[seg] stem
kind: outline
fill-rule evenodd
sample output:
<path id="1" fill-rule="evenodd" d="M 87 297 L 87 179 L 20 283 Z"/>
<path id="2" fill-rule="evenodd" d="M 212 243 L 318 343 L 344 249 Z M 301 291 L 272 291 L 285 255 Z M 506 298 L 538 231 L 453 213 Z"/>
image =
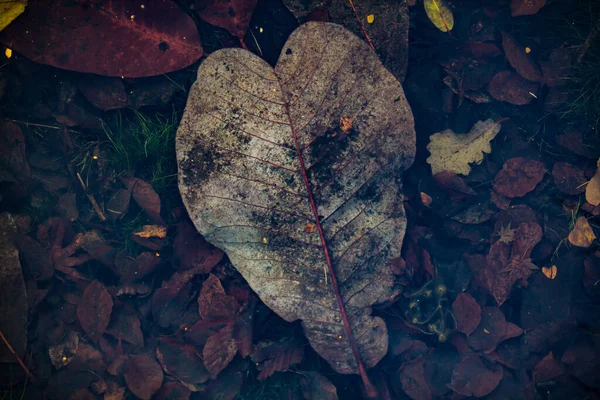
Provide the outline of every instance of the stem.
<path id="1" fill-rule="evenodd" d="M 359 24 L 360 24 L 362 30 L 368 43 L 371 48 L 371 49 L 375 50 L 372 42 L 360 17 L 359 16 L 357 11 L 354 5 L 353 0 L 348 0 L 351 6 Z"/>
<path id="2" fill-rule="evenodd" d="M 8 341 L 1 330 L 0 331 L 0 337 L 10 351 L 16 359 L 18 363 L 30 379 L 32 382 L 36 382 L 38 380 L 36 378 L 27 367 L 23 362 L 9 343 Z"/>

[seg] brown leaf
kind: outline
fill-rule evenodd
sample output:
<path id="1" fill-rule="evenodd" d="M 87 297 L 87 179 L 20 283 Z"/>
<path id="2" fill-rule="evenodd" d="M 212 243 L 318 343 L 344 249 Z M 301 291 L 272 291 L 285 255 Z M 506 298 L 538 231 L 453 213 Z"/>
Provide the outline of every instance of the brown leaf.
<path id="1" fill-rule="evenodd" d="M 238 362 L 231 363 L 225 370 L 221 372 L 216 380 L 211 380 L 201 388 L 202 399 L 211 400 L 234 400 L 240 394 L 244 380 L 245 372 L 244 367 L 241 360 L 238 359 Z"/>
<path id="2" fill-rule="evenodd" d="M 385 69 L 367 44 L 339 25 L 309 22 L 297 29 L 288 40 L 275 69 L 249 52 L 233 49 L 215 52 L 202 63 L 177 135 L 177 150 L 182 198 L 200 233 L 211 242 L 226 251 L 232 263 L 266 304 L 287 321 L 301 320 L 304 331 L 314 349 L 339 373 L 357 373 L 359 363 L 374 366 L 387 352 L 387 330 L 382 318 L 371 315 L 371 305 L 392 299 L 397 295 L 393 274 L 386 261 L 399 256 L 405 224 L 397 172 L 412 163 L 414 152 L 414 126 L 400 83 Z M 341 108 L 346 116 L 354 118 L 352 130 L 347 134 L 338 129 Z M 319 70 L 317 74 L 295 75 L 301 61 L 303 71 Z M 309 221 L 318 228 L 312 235 L 303 231 Z M 335 274 L 341 283 L 339 290 L 328 284 Z M 363 112 L 366 108 L 385 118 L 369 118 Z M 238 118 L 240 112 L 263 117 Z M 378 99 L 372 102 L 356 101 L 363 98 Z M 360 331 L 358 344 L 353 336 Z M 256 101 L 248 102 L 249 92 Z"/>
<path id="3" fill-rule="evenodd" d="M 138 237 L 145 238 L 157 238 L 162 239 L 166 237 L 167 231 L 167 227 L 162 225 L 144 225 L 141 231 L 132 233 L 133 235 Z"/>
<path id="4" fill-rule="evenodd" d="M 162 386 L 163 378 L 163 371 L 160 366 L 153 358 L 146 354 L 139 354 L 137 355 L 129 355 L 125 362 L 125 380 L 130 391 L 136 396 L 141 399 L 150 399 L 158 390 Z"/>
<path id="5" fill-rule="evenodd" d="M 502 31 L 502 45 L 506 56 L 510 64 L 517 72 L 520 76 L 530 81 L 539 82 L 542 78 L 542 73 L 539 66 L 535 62 L 530 54 L 526 52 L 525 47 L 518 43 L 511 35 L 504 31 Z"/>
<path id="6" fill-rule="evenodd" d="M 238 350 L 235 339 L 233 337 L 233 324 L 228 324 L 223 328 L 208 339 L 204 347 L 202 354 L 206 368 L 210 373 L 213 380 L 224 369 L 225 369 L 237 353 Z"/>
<path id="7" fill-rule="evenodd" d="M 511 0 L 510 6 L 511 12 L 511 16 L 515 17 L 518 16 L 532 15 L 537 14 L 540 9 L 546 4 L 546 0 Z"/>
<path id="8" fill-rule="evenodd" d="M 96 107 L 104 111 L 120 108 L 124 108 L 128 105 L 128 101 L 123 80 L 119 77 L 105 77 L 89 74 L 83 76 L 78 83 L 78 87 L 82 94 Z"/>
<path id="9" fill-rule="evenodd" d="M 99 340 L 102 335 L 109 324 L 112 311 L 113 303 L 112 298 L 102 283 L 96 280 L 88 285 L 77 308 L 77 315 L 82 328 L 88 334 L 91 339 L 95 341 Z"/>
<path id="10" fill-rule="evenodd" d="M 161 217 L 160 218 L 161 203 L 160 199 L 150 184 L 138 178 L 120 178 L 125 187 L 132 192 L 132 195 L 137 204 L 143 209 L 148 217 L 154 224 L 165 225 Z"/>
<path id="11" fill-rule="evenodd" d="M 74 357 L 70 360 L 69 369 L 74 370 L 93 371 L 99 374 L 103 374 L 107 367 L 104 361 L 104 354 L 97 349 L 84 342 L 80 342 L 77 348 L 77 351 Z"/>
<path id="12" fill-rule="evenodd" d="M 229 319 L 234 317 L 240 310 L 240 306 L 235 298 L 226 294 L 224 289 L 220 281 L 216 276 L 211 274 L 207 280 L 203 283 L 198 300 L 199 311 L 202 318 L 207 319 Z"/>
<path id="13" fill-rule="evenodd" d="M 257 364 L 257 368 L 261 371 L 257 378 L 260 380 L 266 379 L 275 372 L 288 370 L 290 366 L 301 362 L 303 358 L 303 350 L 301 345 L 296 338 L 281 338 L 278 342 L 268 341 L 262 341 L 255 345 L 253 354 L 251 356 L 252 361 Z"/>
<path id="14" fill-rule="evenodd" d="M 596 235 L 585 217 L 579 217 L 577 220 L 573 230 L 569 233 L 568 238 L 569 242 L 575 246 L 580 247 L 586 248 L 591 246 L 592 242 L 596 239 Z"/>
<path id="15" fill-rule="evenodd" d="M 158 253 L 150 252 L 143 252 L 137 256 L 134 260 L 129 257 L 117 257 L 115 260 L 115 265 L 116 271 L 121 277 L 121 283 L 129 283 L 143 280 L 145 278 L 153 273 L 158 267 L 162 261 L 161 257 Z"/>
<path id="16" fill-rule="evenodd" d="M 554 164 L 552 171 L 554 182 L 558 189 L 562 192 L 569 195 L 577 195 L 586 190 L 585 183 L 587 180 L 584 174 L 584 171 L 566 162 L 558 162 Z"/>
<path id="17" fill-rule="evenodd" d="M 155 400 L 188 400 L 191 394 L 191 390 L 179 383 L 175 382 L 166 382 L 155 395 L 153 398 Z"/>
<path id="18" fill-rule="evenodd" d="M 565 372 L 565 368 L 554 356 L 552 352 L 549 352 L 545 357 L 536 364 L 533 370 L 533 379 L 535 383 L 540 383 L 556 379 L 560 376 Z"/>
<path id="19" fill-rule="evenodd" d="M 118 339 L 122 339 L 127 342 L 140 347 L 144 347 L 144 337 L 141 328 L 140 320 L 136 314 L 135 316 L 135 311 L 127 307 L 123 307 L 112 313 L 111 321 L 106 330 L 107 333 Z"/>
<path id="20" fill-rule="evenodd" d="M 452 376 L 452 380 L 449 387 L 457 393 L 466 396 L 482 397 L 492 392 L 499 383 L 503 376 L 503 372 L 502 367 L 498 364 L 491 365 L 490 363 L 484 363 L 483 359 L 478 355 L 467 355 L 456 367 Z"/>
<path id="21" fill-rule="evenodd" d="M 199 349 L 192 345 L 188 344 L 180 343 L 170 338 L 160 338 L 156 350 L 157 356 L 162 366 L 166 373 L 175 377 L 185 386 L 191 390 L 196 391 L 198 387 L 209 379 L 210 375 L 206 368 Z"/>
<path id="22" fill-rule="evenodd" d="M 590 205 L 596 206 L 600 205 L 600 158 L 598 162 L 598 167 L 594 176 L 590 180 L 587 184 L 585 188 L 585 194 L 586 200 Z"/>
<path id="23" fill-rule="evenodd" d="M 509 338 L 517 336 L 522 333 L 522 329 L 511 323 L 507 323 L 504 315 L 500 309 L 496 307 L 487 307 L 482 310 L 480 323 L 476 330 L 467 338 L 468 345 L 475 350 L 489 352 L 495 350 L 499 343 Z"/>
<path id="24" fill-rule="evenodd" d="M 106 205 L 106 215 L 111 221 L 115 221 L 121 219 L 125 214 L 129 206 L 131 195 L 131 190 L 124 189 L 120 189 L 111 197 Z"/>
<path id="25" fill-rule="evenodd" d="M 177 224 L 177 233 L 173 242 L 173 247 L 176 255 L 178 256 L 180 264 L 179 266 L 180 270 L 198 269 L 200 274 L 206 274 L 210 272 L 214 266 L 220 262 L 224 255 L 223 251 L 215 247 L 204 239 L 197 231 L 193 224 L 188 218 L 185 218 Z"/>
<path id="26" fill-rule="evenodd" d="M 79 337 L 76 332 L 69 330 L 59 342 L 49 346 L 48 351 L 51 363 L 56 369 L 60 369 L 68 365 L 76 354 L 79 346 Z"/>
<path id="27" fill-rule="evenodd" d="M 403 391 L 413 400 L 430 400 L 433 398 L 432 393 L 425 378 L 425 374 L 424 367 L 425 359 L 418 359 L 410 363 L 404 365 L 400 373 L 400 379 Z"/>
<path id="28" fill-rule="evenodd" d="M 511 71 L 503 71 L 498 73 L 493 77 L 488 85 L 488 92 L 494 99 L 507 102 L 514 105 L 525 105 L 530 103 L 538 94 L 539 84 L 526 80 L 516 73 Z"/>
<path id="29" fill-rule="evenodd" d="M 456 329 L 468 336 L 475 331 L 479 324 L 481 319 L 481 308 L 475 299 L 467 293 L 463 292 L 458 295 L 452 306 L 453 313 L 456 319 L 457 325 Z"/>
<path id="30" fill-rule="evenodd" d="M 122 1 L 104 3 L 100 6 L 87 0 L 76 5 L 69 1 L 55 0 L 41 2 L 33 7 L 1 32 L 0 42 L 37 62 L 65 69 L 102 75 L 132 77 L 153 76 L 181 69 L 201 58 L 202 49 L 197 29 L 192 19 L 173 1 L 146 2 L 144 8 Z"/>
<path id="31" fill-rule="evenodd" d="M 326 377 L 316 372 L 309 371 L 302 374 L 301 381 L 302 392 L 305 400 L 338 400 L 337 389 Z"/>
<path id="32" fill-rule="evenodd" d="M 536 185 L 542 180 L 546 171 L 543 163 L 536 160 L 518 157 L 509 159 L 505 162 L 502 170 L 496 175 L 493 184 L 494 190 L 501 195 L 509 198 L 520 197 L 525 195 L 535 189 Z"/>
<path id="33" fill-rule="evenodd" d="M 231 0 L 226 2 L 218 0 L 195 0 L 195 10 L 203 20 L 211 24 L 225 29 L 241 40 L 243 40 L 255 7 L 258 0 Z"/>
<path id="34" fill-rule="evenodd" d="M 590 142 L 589 135 L 584 136 L 581 131 L 571 128 L 567 128 L 564 133 L 556 136 L 556 141 L 559 145 L 572 152 L 583 157 L 591 159 L 597 159 L 600 155 L 600 151 L 598 150 L 597 141 Z"/>

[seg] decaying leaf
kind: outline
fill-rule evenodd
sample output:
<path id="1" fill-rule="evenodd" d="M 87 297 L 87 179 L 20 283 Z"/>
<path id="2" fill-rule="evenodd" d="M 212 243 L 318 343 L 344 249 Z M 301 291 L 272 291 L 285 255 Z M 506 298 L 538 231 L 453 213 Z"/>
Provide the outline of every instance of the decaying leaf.
<path id="1" fill-rule="evenodd" d="M 202 358 L 207 369 L 210 373 L 213 379 L 224 369 L 225 369 L 237 353 L 238 350 L 235 339 L 233 336 L 233 324 L 228 324 L 208 339 L 204 347 L 202 354 Z"/>
<path id="2" fill-rule="evenodd" d="M 503 168 L 496 176 L 493 183 L 494 190 L 499 194 L 507 198 L 521 197 L 532 191 L 542 180 L 546 171 L 543 163 L 536 160 L 519 157 L 508 159 L 503 166 Z"/>
<path id="3" fill-rule="evenodd" d="M 405 169 L 413 160 L 415 140 L 412 116 L 399 83 L 382 65 L 366 43 L 340 26 L 326 23 L 309 22 L 296 30 L 285 45 L 275 69 L 251 53 L 238 49 L 226 49 L 213 53 L 199 68 L 177 136 L 180 190 L 188 211 L 200 233 L 210 242 L 226 251 L 231 261 L 265 303 L 287 321 L 301 319 L 304 331 L 314 349 L 339 373 L 357 373 L 359 361 L 371 367 L 387 353 L 387 331 L 382 318 L 371 316 L 371 305 L 396 297 L 393 273 L 385 261 L 399 257 L 405 226 L 398 171 Z M 352 129 L 346 134 L 339 129 L 340 115 L 353 118 Z M 307 222 L 316 225 L 315 233 L 305 232 Z"/>
<path id="4" fill-rule="evenodd" d="M 235 298 L 226 294 L 224 289 L 220 281 L 216 276 L 211 274 L 207 280 L 203 284 L 198 299 L 199 313 L 203 319 L 231 319 L 239 312 L 240 306 Z"/>
<path id="5" fill-rule="evenodd" d="M 596 235 L 585 217 L 579 217 L 577 220 L 573 229 L 568 235 L 568 239 L 571 244 L 578 247 L 582 247 L 586 248 L 591 246 L 592 242 L 596 239 Z"/>
<path id="6" fill-rule="evenodd" d="M 598 167 L 595 174 L 585 187 L 585 193 L 586 201 L 592 205 L 596 206 L 600 205 L 600 158 L 598 161 Z"/>
<path id="7" fill-rule="evenodd" d="M 444 0 L 424 0 L 424 6 L 427 16 L 436 27 L 443 32 L 448 32 L 452 30 L 454 23 L 453 15 L 452 12 Z"/>
<path id="8" fill-rule="evenodd" d="M 91 339 L 97 341 L 102 335 L 109 324 L 113 305 L 113 301 L 111 296 L 106 289 L 103 284 L 95 280 L 88 285 L 77 308 L 77 315 L 81 326 Z"/>
<path id="9" fill-rule="evenodd" d="M 451 171 L 457 174 L 469 175 L 471 168 L 470 163 L 475 163 L 479 164 L 483 159 L 483 153 L 491 153 L 490 141 L 497 135 L 501 128 L 500 124 L 490 119 L 478 122 L 474 125 L 469 133 L 458 135 L 449 129 L 430 136 L 430 142 L 427 147 L 431 154 L 427 161 L 431 166 L 433 175 L 443 171 Z"/>

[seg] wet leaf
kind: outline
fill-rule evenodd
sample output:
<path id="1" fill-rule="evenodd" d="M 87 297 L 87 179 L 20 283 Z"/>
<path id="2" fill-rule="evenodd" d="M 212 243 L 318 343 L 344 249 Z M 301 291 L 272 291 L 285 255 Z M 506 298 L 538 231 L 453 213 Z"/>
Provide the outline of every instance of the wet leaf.
<path id="1" fill-rule="evenodd" d="M 542 78 L 542 73 L 539 66 L 535 62 L 530 53 L 527 53 L 526 48 L 517 42 L 509 33 L 502 31 L 502 46 L 506 56 L 510 64 L 517 72 L 520 76 L 530 81 L 539 82 Z"/>
<path id="2" fill-rule="evenodd" d="M 598 167 L 595 174 L 585 187 L 585 193 L 586 201 L 592 205 L 596 206 L 600 205 L 600 158 L 598 161 Z"/>
<path id="3" fill-rule="evenodd" d="M 201 58 L 202 50 L 199 36 L 193 20 L 173 1 L 145 2 L 143 9 L 140 2 L 131 3 L 124 0 L 106 3 L 100 6 L 89 0 L 79 2 L 75 5 L 69 0 L 36 1 L 23 16 L 15 21 L 0 33 L 0 42 L 37 62 L 73 71 L 94 73 L 100 75 L 133 77 L 152 76 L 181 69 Z"/>
<path id="4" fill-rule="evenodd" d="M 458 295 L 452 306 L 452 311 L 456 319 L 457 326 L 456 329 L 468 336 L 473 333 L 480 323 L 481 315 L 481 308 L 475 299 L 467 293 L 463 292 Z"/>
<path id="5" fill-rule="evenodd" d="M 577 195 L 586 190 L 585 184 L 586 180 L 584 173 L 584 171 L 566 162 L 558 162 L 554 164 L 552 171 L 553 180 L 558 189 L 562 192 L 569 195 Z"/>
<path id="6" fill-rule="evenodd" d="M 531 159 L 518 157 L 509 159 L 504 163 L 503 168 L 496 176 L 493 183 L 494 190 L 499 194 L 508 198 L 521 197 L 535 189 L 536 185 L 542 181 L 546 170 L 543 163 L 539 161 Z"/>
<path id="7" fill-rule="evenodd" d="M 278 342 L 268 341 L 262 341 L 255 345 L 251 358 L 257 364 L 257 368 L 261 371 L 258 376 L 258 380 L 266 379 L 275 372 L 288 370 L 290 366 L 301 362 L 303 358 L 303 352 L 302 345 L 294 338 L 281 338 Z"/>
<path id="8" fill-rule="evenodd" d="M 358 361 L 373 367 L 387 352 L 387 330 L 382 319 L 371 315 L 371 305 L 395 297 L 394 276 L 386 261 L 398 257 L 405 224 L 397 175 L 384 172 L 402 170 L 412 162 L 414 149 L 413 122 L 400 84 L 383 66 L 366 43 L 338 25 L 310 22 L 297 29 L 288 40 L 275 69 L 247 51 L 228 49 L 213 53 L 201 66 L 177 135 L 180 192 L 199 232 L 210 242 L 226 251 L 230 260 L 265 304 L 287 321 L 301 320 L 304 331 L 314 349 L 339 373 L 358 373 Z M 339 108 L 355 120 L 349 134 L 339 130 Z M 308 222 L 315 224 L 316 232 L 308 235 L 304 230 Z M 294 74 L 300 62 L 302 71 L 318 71 L 313 74 Z M 332 274 L 339 280 L 339 288 L 330 285 Z M 360 332 L 360 341 L 353 346 L 354 332 Z M 385 118 L 369 118 L 366 109 Z M 367 96 L 378 101 L 362 101 Z M 255 101 L 247 102 L 250 92 Z"/>
<path id="9" fill-rule="evenodd" d="M 526 80 L 516 73 L 511 71 L 503 71 L 496 74 L 488 84 L 488 93 L 496 100 L 507 102 L 514 105 L 525 105 L 531 103 L 536 97 L 540 86 L 536 83 Z"/>
<path id="10" fill-rule="evenodd" d="M 316 372 L 309 371 L 302 373 L 301 384 L 303 395 L 305 400 L 338 400 L 337 389 L 326 377 Z"/>
<path id="11" fill-rule="evenodd" d="M 432 393 L 425 378 L 425 372 L 424 367 L 425 359 L 418 359 L 410 363 L 404 365 L 400 373 L 400 379 L 403 391 L 413 400 L 430 400 L 433 398 Z"/>
<path id="12" fill-rule="evenodd" d="M 202 19 L 207 22 L 225 29 L 235 36 L 243 40 L 245 34 L 251 19 L 257 0 L 232 0 L 228 1 L 214 0 L 195 0 L 195 10 Z"/>
<path id="13" fill-rule="evenodd" d="M 137 178 L 121 178 L 121 181 L 126 188 L 132 192 L 132 195 L 137 204 L 143 209 L 150 220 L 154 223 L 160 225 L 165 225 L 160 216 L 161 202 L 159 197 L 149 183 Z"/>
<path id="14" fill-rule="evenodd" d="M 483 359 L 478 355 L 468 355 L 456 367 L 452 376 L 452 380 L 449 387 L 457 393 L 465 396 L 482 397 L 492 392 L 499 383 L 503 376 L 503 372 L 502 367 L 498 364 L 492 365 L 488 363 L 484 363 Z"/>
<path id="15" fill-rule="evenodd" d="M 213 379 L 224 369 L 225 369 L 237 353 L 238 349 L 233 334 L 233 324 L 228 324 L 208 339 L 202 352 L 202 356 L 206 367 Z"/>
<path id="16" fill-rule="evenodd" d="M 511 0 L 510 5 L 511 12 L 511 16 L 515 17 L 518 16 L 532 15 L 537 14 L 540 9 L 546 4 L 546 0 Z"/>
<path id="17" fill-rule="evenodd" d="M 176 378 L 185 386 L 191 390 L 197 391 L 197 386 L 205 382 L 209 379 L 210 375 L 206 368 L 199 348 L 193 345 L 181 343 L 169 338 L 160 338 L 156 350 L 157 356 L 166 373 Z"/>
<path id="18" fill-rule="evenodd" d="M 229 319 L 234 317 L 240 310 L 240 306 L 235 298 L 226 294 L 224 289 L 220 281 L 216 276 L 211 274 L 207 280 L 203 283 L 198 300 L 199 311 L 202 318 L 205 319 Z"/>
<path id="19" fill-rule="evenodd" d="M 424 5 L 426 13 L 428 17 L 431 21 L 439 30 L 443 32 L 447 32 L 451 31 L 454 25 L 454 21 L 452 12 L 444 0 L 424 0 Z"/>
<path id="20" fill-rule="evenodd" d="M 430 142 L 427 147 L 431 154 L 427 161 L 431 166 L 433 176 L 444 171 L 450 171 L 457 174 L 468 175 L 471 170 L 470 163 L 476 163 L 478 164 L 482 162 L 484 153 L 491 153 L 490 141 L 497 135 L 501 128 L 500 124 L 490 119 L 477 122 L 468 134 L 456 134 L 450 129 L 434 134 L 430 136 Z"/>
<path id="21" fill-rule="evenodd" d="M 162 386 L 163 378 L 163 371 L 158 363 L 147 354 L 141 354 L 137 355 L 129 355 L 125 362 L 125 380 L 130 391 L 136 396 L 141 399 L 150 399 L 158 390 Z"/>
<path id="22" fill-rule="evenodd" d="M 99 340 L 102 335 L 109 324 L 112 311 L 113 303 L 112 298 L 102 283 L 96 280 L 88 285 L 77 308 L 77 315 L 82 328 L 88 334 L 91 339 L 95 341 Z"/>
<path id="23" fill-rule="evenodd" d="M 592 242 L 596 239 L 596 236 L 588 221 L 585 217 L 579 217 L 577 220 L 573 229 L 569 234 L 568 237 L 569 242 L 574 246 L 586 248 L 591 246 Z"/>

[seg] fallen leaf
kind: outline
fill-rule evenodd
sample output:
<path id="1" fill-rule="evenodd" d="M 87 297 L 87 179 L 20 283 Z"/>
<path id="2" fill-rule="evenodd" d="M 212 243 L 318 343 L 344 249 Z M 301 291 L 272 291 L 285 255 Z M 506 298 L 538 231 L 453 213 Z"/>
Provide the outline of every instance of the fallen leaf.
<path id="1" fill-rule="evenodd" d="M 186 218 L 177 224 L 177 233 L 173 241 L 173 246 L 175 254 L 179 260 L 179 270 L 198 270 L 198 274 L 206 274 L 210 272 L 214 266 L 220 262 L 224 254 L 222 251 L 206 241 L 198 232 L 190 220 Z"/>
<path id="2" fill-rule="evenodd" d="M 518 157 L 509 159 L 504 163 L 503 168 L 496 176 L 493 183 L 494 190 L 499 194 L 507 198 L 521 197 L 535 189 L 536 185 L 542 181 L 546 170 L 543 163 L 539 161 L 531 159 Z"/>
<path id="3" fill-rule="evenodd" d="M 404 365 L 400 373 L 400 379 L 403 391 L 413 400 L 429 400 L 433 399 L 432 393 L 425 378 L 425 371 L 424 367 L 425 359 L 418 359 L 414 361 Z"/>
<path id="4" fill-rule="evenodd" d="M 151 238 L 153 237 L 161 239 L 165 238 L 167 234 L 167 227 L 162 225 L 144 225 L 141 231 L 133 233 L 133 235 L 143 238 Z"/>
<path id="5" fill-rule="evenodd" d="M 452 376 L 452 380 L 449 387 L 457 393 L 466 396 L 482 397 L 492 392 L 500 382 L 503 376 L 503 371 L 501 365 L 497 364 L 492 365 L 484 363 L 480 355 L 468 355 L 456 367 Z"/>
<path id="6" fill-rule="evenodd" d="M 194 4 L 196 12 L 205 21 L 211 24 L 225 29 L 242 41 L 246 32 L 252 16 L 257 0 L 231 0 L 227 1 L 215 0 L 196 0 Z"/>
<path id="7" fill-rule="evenodd" d="M 557 275 L 557 269 L 556 265 L 552 265 L 551 267 L 542 267 L 542 273 L 549 279 L 555 279 Z"/>
<path id="8" fill-rule="evenodd" d="M 443 32 L 447 32 L 451 31 L 454 25 L 454 21 L 452 12 L 444 0 L 424 0 L 424 7 L 427 15 L 430 20 L 439 30 Z"/>
<path id="9" fill-rule="evenodd" d="M 68 0 L 35 2 L 24 15 L 1 32 L 0 41 L 32 60 L 64 69 L 101 75 L 133 77 L 152 76 L 182 69 L 199 59 L 203 53 L 197 29 L 192 19 L 174 1 L 146 2 L 144 8 L 137 6 L 134 11 L 131 4 L 124 0 L 97 5 L 93 1 L 85 0 L 75 6 Z"/>
<path id="10" fill-rule="evenodd" d="M 241 392 L 245 374 L 241 359 L 236 362 L 232 362 L 225 370 L 221 372 L 216 380 L 211 380 L 202 386 L 200 393 L 202 393 L 202 399 L 211 400 L 235 400 Z"/>
<path id="11" fill-rule="evenodd" d="M 76 193 L 66 193 L 61 195 L 57 203 L 56 208 L 57 213 L 62 217 L 71 222 L 76 221 L 79 217 L 79 211 L 77 207 Z"/>
<path id="12" fill-rule="evenodd" d="M 586 138 L 581 131 L 571 128 L 567 128 L 565 132 L 556 136 L 556 141 L 559 145 L 572 152 L 583 157 L 591 159 L 596 159 L 600 156 L 600 152 L 596 149 L 600 148 L 599 143 L 591 138 L 587 134 Z"/>
<path id="13" fill-rule="evenodd" d="M 207 369 L 210 373 L 211 376 L 214 380 L 220 372 L 225 369 L 238 352 L 236 342 L 233 336 L 233 324 L 228 324 L 208 339 L 202 352 L 202 358 Z"/>
<path id="14" fill-rule="evenodd" d="M 511 0 L 510 5 L 511 12 L 511 16 L 515 17 L 518 16 L 532 15 L 537 14 L 540 9 L 546 4 L 546 0 Z"/>
<path id="15" fill-rule="evenodd" d="M 119 340 L 120 339 L 140 347 L 144 347 L 144 337 L 141 328 L 140 318 L 135 313 L 135 311 L 127 307 L 122 307 L 112 313 L 111 321 L 106 329 L 106 333 Z"/>
<path id="16" fill-rule="evenodd" d="M 473 297 L 464 291 L 458 295 L 452 305 L 452 311 L 456 319 L 456 329 L 468 336 L 476 330 L 481 320 L 481 307 Z"/>
<path id="17" fill-rule="evenodd" d="M 375 18 L 373 14 L 370 14 L 366 16 L 367 23 L 372 24 L 374 22 Z"/>
<path id="18" fill-rule="evenodd" d="M 565 373 L 565 369 L 563 365 L 555 358 L 552 352 L 549 352 L 544 358 L 537 363 L 533 369 L 533 379 L 536 384 L 553 380 Z"/>
<path id="19" fill-rule="evenodd" d="M 338 400 L 337 389 L 326 377 L 316 372 L 308 371 L 303 373 L 301 379 L 301 386 L 304 399 L 309 400 Z"/>
<path id="20" fill-rule="evenodd" d="M 506 56 L 510 64 L 520 76 L 530 81 L 537 82 L 542 81 L 542 73 L 539 66 L 535 62 L 530 54 L 525 49 L 525 47 L 518 43 L 516 41 L 511 35 L 504 31 L 501 32 L 502 38 L 502 46 Z"/>
<path id="21" fill-rule="evenodd" d="M 160 225 L 165 225 L 160 215 L 161 206 L 161 202 L 159 197 L 150 184 L 138 178 L 120 178 L 125 187 L 132 192 L 132 195 L 137 204 L 143 209 L 150 220 L 154 223 Z"/>
<path id="22" fill-rule="evenodd" d="M 216 276 L 211 274 L 207 280 L 203 283 L 198 300 L 198 307 L 200 314 L 203 319 L 228 319 L 232 318 L 238 313 L 240 306 L 235 298 L 226 294 L 224 289 L 220 281 Z"/>
<path id="23" fill-rule="evenodd" d="M 577 220 L 573 229 L 568 235 L 568 239 L 571 244 L 578 247 L 588 248 L 596 238 L 596 236 L 588 221 L 585 217 L 579 217 Z"/>
<path id="24" fill-rule="evenodd" d="M 85 290 L 77 309 L 77 315 L 82 328 L 88 335 L 91 340 L 98 341 L 109 324 L 111 316 L 113 304 L 112 298 L 102 283 L 94 279 Z"/>
<path id="25" fill-rule="evenodd" d="M 583 193 L 586 189 L 585 184 L 587 180 L 585 179 L 584 171 L 566 162 L 558 162 L 554 164 L 552 171 L 553 180 L 558 189 L 562 192 L 569 195 L 577 195 Z"/>
<path id="26" fill-rule="evenodd" d="M 387 330 L 382 319 L 371 315 L 371 305 L 396 297 L 394 274 L 385 261 L 399 256 L 405 222 L 396 175 L 383 172 L 404 170 L 413 160 L 415 138 L 412 119 L 400 83 L 385 69 L 367 44 L 339 25 L 309 22 L 297 29 L 288 40 L 275 69 L 249 52 L 237 49 L 227 49 L 214 53 L 202 63 L 177 135 L 177 150 L 182 198 L 199 231 L 207 240 L 226 251 L 230 260 L 265 304 L 287 321 L 301 320 L 304 331 L 314 349 L 339 373 L 358 373 L 358 362 L 374 366 L 387 353 Z M 338 107 L 344 107 L 345 114 L 354 118 L 353 127 L 349 134 L 335 135 L 325 127 L 339 125 Z M 315 75 L 294 75 L 302 54 L 302 71 L 319 70 Z M 318 234 L 308 235 L 303 231 L 307 222 L 315 224 Z M 238 118 L 239 113 L 262 114 L 264 118 Z M 356 101 L 366 95 L 378 97 L 376 103 Z M 386 118 L 371 119 L 363 112 L 367 109 Z M 328 284 L 334 276 L 340 280 L 339 290 Z M 360 340 L 354 345 L 354 332 L 361 332 Z M 248 103 L 248 89 L 257 100 Z M 369 351 L 358 354 L 360 347 Z M 230 121 L 226 128 L 221 120 Z M 364 147 L 374 146 L 370 152 Z"/>
<path id="27" fill-rule="evenodd" d="M 600 205 L 600 158 L 598 161 L 598 167 L 594 176 L 590 180 L 587 184 L 585 188 L 585 193 L 586 201 L 590 204 L 594 206 Z"/>
<path id="28" fill-rule="evenodd" d="M 186 387 L 182 384 L 177 382 L 166 382 L 155 395 L 153 398 L 155 400 L 189 400 L 192 391 Z"/>
<path id="29" fill-rule="evenodd" d="M 75 331 L 68 331 L 59 342 L 48 347 L 48 352 L 52 365 L 58 370 L 68 365 L 76 354 L 79 346 L 79 337 Z"/>
<path id="30" fill-rule="evenodd" d="M 163 378 L 163 371 L 158 363 L 147 354 L 140 354 L 136 355 L 128 355 L 125 361 L 125 380 L 128 388 L 134 395 L 141 399 L 150 399 L 158 390 L 162 386 Z"/>
<path id="31" fill-rule="evenodd" d="M 120 189 L 110 198 L 106 205 L 106 214 L 109 220 L 113 221 L 120 220 L 125 214 L 129 207 L 131 195 L 131 190 L 124 189 Z"/>
<path id="32" fill-rule="evenodd" d="M 507 102 L 514 105 L 525 105 L 530 103 L 536 98 L 539 88 L 539 84 L 526 80 L 516 73 L 511 71 L 503 71 L 496 74 L 491 80 L 488 85 L 488 93 L 496 100 Z"/>
<path id="33" fill-rule="evenodd" d="M 475 331 L 467 337 L 467 343 L 473 350 L 487 352 L 494 351 L 501 342 L 510 338 L 518 336 L 524 331 L 514 324 L 507 322 L 504 315 L 500 309 L 496 307 L 486 307 L 482 310 L 481 317 L 481 322 Z"/>
<path id="34" fill-rule="evenodd" d="M 2 121 L 0 124 L 0 181 L 3 187 L 0 192 L 4 201 L 11 200 L 16 201 L 28 193 L 31 175 L 30 167 L 27 160 L 27 151 L 25 141 L 25 137 L 19 126 L 15 123 Z"/>
<path id="35" fill-rule="evenodd" d="M 450 171 L 457 174 L 468 175 L 471 170 L 470 163 L 475 163 L 480 164 L 483 160 L 483 154 L 491 152 L 490 142 L 497 135 L 501 128 L 500 124 L 490 119 L 477 122 L 467 134 L 456 134 L 450 129 L 434 134 L 430 136 L 430 142 L 427 147 L 431 154 L 427 160 L 431 167 L 433 175 L 445 171 Z"/>
<path id="36" fill-rule="evenodd" d="M 429 207 L 431 204 L 433 200 L 432 199 L 428 194 L 424 192 L 420 192 L 420 194 L 421 202 L 422 202 L 424 206 Z"/>
<path id="37" fill-rule="evenodd" d="M 427 356 L 424 367 L 425 369 L 425 376 L 434 398 L 440 398 L 451 390 L 448 386 L 451 381 L 452 375 L 455 368 L 459 361 L 459 355 L 454 346 L 447 344 L 442 344 L 435 347 L 431 353 Z"/>
<path id="38" fill-rule="evenodd" d="M 185 386 L 190 390 L 197 391 L 199 386 L 209 380 L 210 375 L 205 366 L 200 350 L 195 345 L 180 343 L 171 338 L 162 338 L 158 340 L 156 349 L 157 357 L 161 365 L 166 373 L 176 378 Z"/>
<path id="39" fill-rule="evenodd" d="M 261 371 L 258 376 L 259 381 L 267 378 L 277 371 L 284 371 L 288 370 L 290 366 L 301 362 L 303 358 L 303 352 L 302 345 L 294 338 L 283 338 L 276 342 L 270 341 L 262 341 L 255 345 L 254 350 L 251 356 L 252 361 L 257 364 L 257 368 Z"/>

